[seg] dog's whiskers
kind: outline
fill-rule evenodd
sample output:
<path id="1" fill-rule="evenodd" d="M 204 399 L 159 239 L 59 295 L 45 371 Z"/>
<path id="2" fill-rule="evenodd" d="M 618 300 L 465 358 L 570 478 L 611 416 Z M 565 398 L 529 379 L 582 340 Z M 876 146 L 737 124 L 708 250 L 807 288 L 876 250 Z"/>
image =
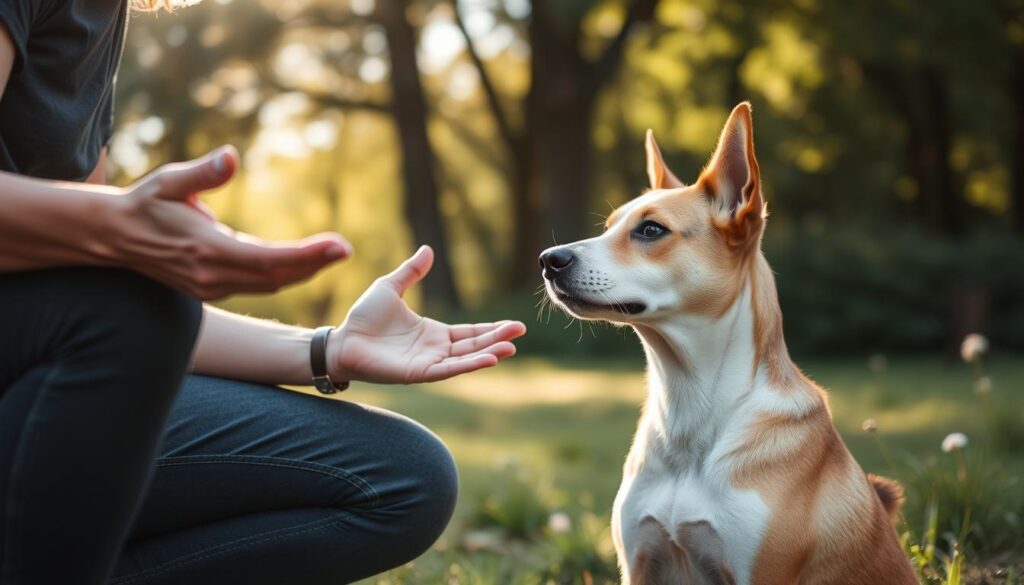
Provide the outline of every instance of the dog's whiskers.
<path id="1" fill-rule="evenodd" d="M 563 327 L 563 330 L 567 329 L 573 325 L 576 321 L 577 319 L 571 315 L 567 314 L 569 320 L 565 327 Z"/>
<path id="2" fill-rule="evenodd" d="M 543 322 L 543 317 L 544 309 L 549 306 L 550 300 L 546 295 L 536 304 L 537 310 L 537 314 L 536 318 L 538 322 Z"/>

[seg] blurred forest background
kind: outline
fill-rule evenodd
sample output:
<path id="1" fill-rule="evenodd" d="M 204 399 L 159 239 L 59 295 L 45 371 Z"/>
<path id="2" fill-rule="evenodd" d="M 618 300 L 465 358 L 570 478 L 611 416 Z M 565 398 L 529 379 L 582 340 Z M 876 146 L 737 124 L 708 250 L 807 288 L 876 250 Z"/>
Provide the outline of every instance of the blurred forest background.
<path id="1" fill-rule="evenodd" d="M 1024 54 L 1024 0 L 860 0 L 846 3 L 814 0 L 208 0 L 175 13 L 133 14 L 119 82 L 111 156 L 117 183 L 127 183 L 161 163 L 195 157 L 225 142 L 239 146 L 245 172 L 230 186 L 205 197 L 226 224 L 270 239 L 298 238 L 322 230 L 338 230 L 355 244 L 356 256 L 311 281 L 273 296 L 235 298 L 222 303 L 232 309 L 309 326 L 339 322 L 364 288 L 425 242 L 437 251 L 436 267 L 410 301 L 431 316 L 452 319 L 520 318 L 531 330 L 518 344 L 523 355 L 490 371 L 431 385 L 401 389 L 356 384 L 343 398 L 375 404 L 412 416 L 440 433 L 458 460 L 463 490 L 456 519 L 433 552 L 374 583 L 600 584 L 617 582 L 607 517 L 643 395 L 640 345 L 627 330 L 579 325 L 537 313 L 538 253 L 549 245 L 598 234 L 605 213 L 646 189 L 643 133 L 652 127 L 671 167 L 684 181 L 697 177 L 732 106 L 752 101 L 758 154 L 771 216 L 763 246 L 778 278 L 788 343 L 804 369 L 830 390 L 836 426 L 866 471 L 897 477 L 907 488 L 908 503 L 898 531 L 922 578 L 929 583 L 1019 583 L 1024 570 Z"/>
<path id="2" fill-rule="evenodd" d="M 746 98 L 754 104 L 757 147 L 772 215 L 764 246 L 778 276 L 788 338 L 797 354 L 952 349 L 969 330 L 985 330 L 1000 349 L 1024 347 L 1024 2 L 1013 0 L 950 1 L 870 0 L 835 3 L 816 0 L 248 0 L 211 0 L 172 14 L 133 14 L 119 85 L 112 157 L 119 183 L 129 181 L 160 163 L 194 157 L 222 143 L 235 143 L 244 155 L 244 174 L 232 187 L 208 198 L 226 224 L 269 238 L 292 238 L 323 230 L 339 230 L 356 245 L 355 257 L 309 284 L 272 297 L 235 299 L 227 306 L 304 325 L 339 321 L 360 290 L 421 243 L 433 245 L 439 258 L 417 301 L 433 314 L 518 317 L 533 323 L 538 252 L 549 245 L 598 233 L 602 215 L 645 189 L 643 133 L 653 127 L 670 166 L 685 180 L 697 176 L 731 107 Z M 618 352 L 636 345 L 619 335 L 583 335 L 536 326 L 522 344 L 527 351 Z"/>

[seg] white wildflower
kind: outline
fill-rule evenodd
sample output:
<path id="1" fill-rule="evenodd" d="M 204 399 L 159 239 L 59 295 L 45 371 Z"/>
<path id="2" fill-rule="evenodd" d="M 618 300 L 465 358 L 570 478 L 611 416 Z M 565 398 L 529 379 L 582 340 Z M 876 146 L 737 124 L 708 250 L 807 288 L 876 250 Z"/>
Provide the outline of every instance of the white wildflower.
<path id="1" fill-rule="evenodd" d="M 988 351 L 989 345 L 987 338 L 980 334 L 976 333 L 971 333 L 964 338 L 961 345 L 961 356 L 964 361 L 969 363 L 977 360 Z"/>
<path id="2" fill-rule="evenodd" d="M 563 512 L 555 512 L 549 516 L 548 526 L 551 531 L 555 533 L 565 533 L 571 531 L 571 521 L 568 515 Z"/>
<path id="3" fill-rule="evenodd" d="M 508 453 L 502 453 L 495 461 L 495 466 L 498 471 L 505 472 L 515 470 L 519 468 L 520 461 L 515 455 Z"/>
<path id="4" fill-rule="evenodd" d="M 496 530 L 479 529 L 468 531 L 464 536 L 463 543 L 466 548 L 471 551 L 476 551 L 484 549 L 497 549 L 502 543 L 502 535 Z"/>
<path id="5" fill-rule="evenodd" d="M 876 420 L 872 418 L 868 418 L 862 422 L 862 429 L 866 432 L 872 433 L 877 432 L 878 428 L 878 424 Z"/>
<path id="6" fill-rule="evenodd" d="M 968 443 L 968 437 L 964 434 L 957 431 L 946 436 L 942 442 L 942 446 L 941 447 L 943 451 L 948 453 L 958 449 L 962 449 L 966 447 Z"/>

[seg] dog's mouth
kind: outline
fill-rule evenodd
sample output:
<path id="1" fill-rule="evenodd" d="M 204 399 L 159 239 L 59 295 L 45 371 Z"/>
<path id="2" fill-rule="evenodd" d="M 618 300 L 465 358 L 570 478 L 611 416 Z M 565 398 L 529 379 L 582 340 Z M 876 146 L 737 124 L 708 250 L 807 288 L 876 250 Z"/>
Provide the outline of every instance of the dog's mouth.
<path id="1" fill-rule="evenodd" d="M 554 288 L 554 296 L 569 309 L 574 312 L 612 311 L 627 315 L 636 315 L 642 313 L 647 309 L 645 303 L 634 301 L 614 301 L 606 303 L 598 303 L 571 293 Z"/>

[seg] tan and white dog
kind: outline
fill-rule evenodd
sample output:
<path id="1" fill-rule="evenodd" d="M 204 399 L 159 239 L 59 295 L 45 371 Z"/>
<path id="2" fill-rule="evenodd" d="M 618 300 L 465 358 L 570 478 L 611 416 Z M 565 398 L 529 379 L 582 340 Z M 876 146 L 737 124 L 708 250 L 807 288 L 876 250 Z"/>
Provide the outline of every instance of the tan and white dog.
<path id="1" fill-rule="evenodd" d="M 760 249 L 766 214 L 754 144 L 750 104 L 744 103 L 734 108 L 712 157 L 696 183 L 687 187 L 667 169 L 650 131 L 646 143 L 650 190 L 612 213 L 601 236 L 545 250 L 540 259 L 549 296 L 575 317 L 632 325 L 642 340 L 648 363 L 648 394 L 613 509 L 613 537 L 625 585 L 727 584 L 901 584 L 918 583 L 891 524 L 903 497 L 897 483 L 865 475 L 835 431 L 824 393 L 789 359 L 773 275 Z"/>

